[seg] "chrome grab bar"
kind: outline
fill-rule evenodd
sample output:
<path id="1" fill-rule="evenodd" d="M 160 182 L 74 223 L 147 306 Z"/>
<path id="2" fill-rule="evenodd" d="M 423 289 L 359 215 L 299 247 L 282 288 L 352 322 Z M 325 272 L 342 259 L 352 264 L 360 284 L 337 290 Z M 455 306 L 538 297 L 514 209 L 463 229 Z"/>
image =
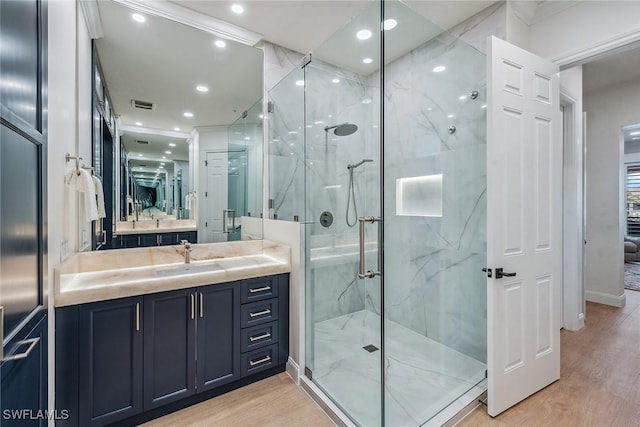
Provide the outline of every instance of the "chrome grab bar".
<path id="1" fill-rule="evenodd" d="M 20 342 L 18 345 L 30 345 L 25 352 L 17 354 L 14 354 L 3 359 L 2 361 L 12 361 L 19 360 L 27 358 L 34 349 L 40 340 L 40 337 L 37 337 L 29 339 Z"/>
<path id="2" fill-rule="evenodd" d="M 365 248 L 364 250 L 365 242 L 365 224 L 370 223 L 372 224 L 380 220 L 380 218 L 376 218 L 372 216 L 358 218 L 359 224 L 359 261 L 358 278 L 362 279 L 367 278 L 372 278 L 381 273 L 369 270 L 365 272 Z M 378 265 L 378 270 L 380 267 Z"/>

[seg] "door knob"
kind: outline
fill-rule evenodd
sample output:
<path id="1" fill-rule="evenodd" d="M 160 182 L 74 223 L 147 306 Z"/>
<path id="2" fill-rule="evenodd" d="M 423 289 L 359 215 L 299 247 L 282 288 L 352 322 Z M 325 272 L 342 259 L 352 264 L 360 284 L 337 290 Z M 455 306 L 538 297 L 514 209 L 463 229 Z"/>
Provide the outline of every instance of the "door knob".
<path id="1" fill-rule="evenodd" d="M 503 271 L 503 268 L 496 268 L 495 270 L 496 274 L 494 278 L 499 279 L 503 277 L 515 277 L 516 275 L 516 273 L 515 272 L 511 273 L 507 273 Z"/>

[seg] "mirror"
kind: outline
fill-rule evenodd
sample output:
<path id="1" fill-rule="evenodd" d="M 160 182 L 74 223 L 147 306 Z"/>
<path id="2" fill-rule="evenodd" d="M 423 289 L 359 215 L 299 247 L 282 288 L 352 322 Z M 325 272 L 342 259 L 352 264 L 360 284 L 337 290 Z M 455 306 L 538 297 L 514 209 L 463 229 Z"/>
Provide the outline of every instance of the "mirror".
<path id="1" fill-rule="evenodd" d="M 262 193 L 263 143 L 262 128 L 263 54 L 260 49 L 218 37 L 204 31 L 144 12 L 137 11 L 112 1 L 98 2 L 104 37 L 95 40 L 94 119 L 93 168 L 103 181 L 107 217 L 94 224 L 94 249 L 177 244 L 184 238 L 194 242 L 210 242 L 262 238 Z M 113 140 L 112 145 L 105 145 L 104 140 Z"/>

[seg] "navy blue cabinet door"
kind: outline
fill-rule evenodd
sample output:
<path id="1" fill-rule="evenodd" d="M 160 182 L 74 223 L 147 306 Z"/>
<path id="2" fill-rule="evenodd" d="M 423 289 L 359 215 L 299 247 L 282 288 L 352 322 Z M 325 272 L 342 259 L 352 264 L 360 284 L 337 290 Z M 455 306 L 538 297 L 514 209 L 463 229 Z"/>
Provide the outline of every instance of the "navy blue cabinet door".
<path id="1" fill-rule="evenodd" d="M 47 421 L 45 417 L 38 417 L 38 411 L 47 409 L 47 317 L 45 313 L 43 317 L 38 315 L 39 321 L 25 336 L 21 331 L 7 346 L 10 350 L 0 368 L 1 386 L 1 425 L 5 427 L 20 426 L 47 426 Z M 24 329 L 29 331 L 29 327 Z"/>
<path id="2" fill-rule="evenodd" d="M 194 288 L 149 295 L 144 296 L 144 407 L 145 411 L 176 401 L 195 394 L 195 367 L 196 363 L 195 352 L 196 295 Z"/>
<path id="3" fill-rule="evenodd" d="M 199 393 L 236 380 L 240 378 L 240 288 L 236 282 L 227 284 L 207 286 L 198 288 L 198 325 L 197 332 L 198 336 L 197 379 L 197 388 Z"/>
<path id="4" fill-rule="evenodd" d="M 143 360 L 142 297 L 134 297 L 80 306 L 79 320 L 79 425 L 84 426 L 101 426 L 124 419 L 142 412 L 142 364 Z"/>

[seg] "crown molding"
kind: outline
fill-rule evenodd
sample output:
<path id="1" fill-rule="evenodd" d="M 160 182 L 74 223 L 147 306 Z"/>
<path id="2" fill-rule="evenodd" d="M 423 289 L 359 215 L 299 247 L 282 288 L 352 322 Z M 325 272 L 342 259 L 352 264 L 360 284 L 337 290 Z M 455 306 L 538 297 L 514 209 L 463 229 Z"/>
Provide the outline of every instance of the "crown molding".
<path id="1" fill-rule="evenodd" d="M 91 39 L 98 39 L 104 36 L 100 15 L 97 3 L 97 0 L 79 0 L 80 7 L 88 30 L 89 35 Z"/>
<path id="2" fill-rule="evenodd" d="M 135 10 L 169 19 L 174 21 L 209 33 L 215 36 L 229 40 L 235 41 L 253 47 L 263 39 L 262 35 L 202 13 L 191 10 L 179 5 L 170 2 L 166 0 L 155 0 L 151 1 L 139 0 L 114 0 L 115 2 L 123 5 Z"/>

